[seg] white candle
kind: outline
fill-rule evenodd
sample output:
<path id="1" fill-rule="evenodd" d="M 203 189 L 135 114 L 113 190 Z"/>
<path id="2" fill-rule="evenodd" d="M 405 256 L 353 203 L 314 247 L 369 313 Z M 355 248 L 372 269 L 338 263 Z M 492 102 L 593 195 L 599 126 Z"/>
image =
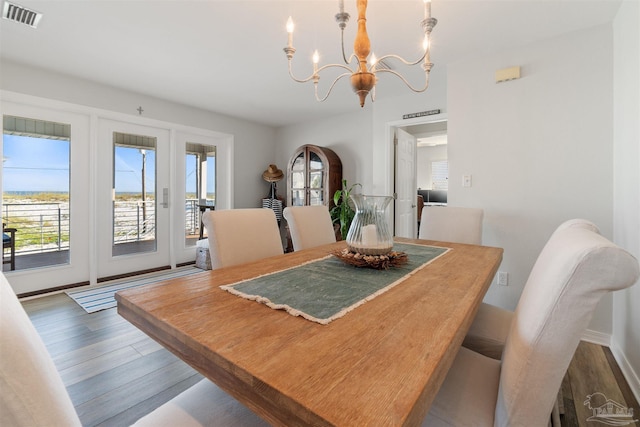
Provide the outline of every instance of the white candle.
<path id="1" fill-rule="evenodd" d="M 362 239 L 361 240 L 363 248 L 374 248 L 378 246 L 377 229 L 375 224 L 370 224 L 362 227 L 361 234 Z"/>
<path id="2" fill-rule="evenodd" d="M 290 16 L 287 21 L 286 27 L 288 35 L 288 47 L 291 48 L 292 48 L 292 36 L 294 28 L 294 24 L 292 20 L 292 17 Z"/>
<path id="3" fill-rule="evenodd" d="M 339 11 L 341 14 L 344 13 L 344 0 L 339 0 Z"/>
<path id="4" fill-rule="evenodd" d="M 318 71 L 319 55 L 319 54 L 317 50 L 315 50 L 312 58 L 314 74 Z"/>
<path id="5" fill-rule="evenodd" d="M 424 18 L 427 19 L 431 17 L 431 1 L 429 0 L 424 0 L 424 8 L 425 6 L 424 13 Z"/>

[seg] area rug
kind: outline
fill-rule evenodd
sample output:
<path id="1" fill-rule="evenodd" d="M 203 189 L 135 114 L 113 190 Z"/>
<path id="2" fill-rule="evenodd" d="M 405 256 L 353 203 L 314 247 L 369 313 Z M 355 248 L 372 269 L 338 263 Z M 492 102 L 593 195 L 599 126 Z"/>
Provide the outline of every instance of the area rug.
<path id="1" fill-rule="evenodd" d="M 165 270 L 148 274 L 110 281 L 100 285 L 81 290 L 67 291 L 66 294 L 82 307 L 88 313 L 93 313 L 98 311 L 115 307 L 117 305 L 114 295 L 118 291 L 137 287 L 183 276 L 204 272 L 202 269 L 190 266 L 169 270 Z"/>
<path id="2" fill-rule="evenodd" d="M 221 288 L 238 296 L 265 304 L 274 309 L 282 309 L 295 316 L 301 316 L 309 320 L 322 324 L 327 324 L 387 291 L 451 249 L 439 247 L 396 243 L 393 250 L 408 253 L 408 264 L 386 270 L 359 268 L 344 263 L 334 256 L 330 256 L 288 269 L 233 284 L 221 286 Z"/>

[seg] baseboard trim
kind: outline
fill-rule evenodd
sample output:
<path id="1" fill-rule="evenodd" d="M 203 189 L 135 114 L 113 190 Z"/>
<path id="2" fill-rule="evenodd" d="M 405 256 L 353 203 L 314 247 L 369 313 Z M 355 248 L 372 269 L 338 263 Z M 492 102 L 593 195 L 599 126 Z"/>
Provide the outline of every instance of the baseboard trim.
<path id="1" fill-rule="evenodd" d="M 606 333 L 598 332 L 599 331 L 586 330 L 582 336 L 582 340 L 595 344 L 602 345 L 602 346 L 611 347 L 611 335 Z"/>
<path id="2" fill-rule="evenodd" d="M 636 399 L 636 400 L 640 402 L 640 379 L 638 375 L 634 370 L 625 355 L 617 344 L 615 340 L 612 339 L 611 342 L 610 349 L 617 363 L 631 390 Z"/>

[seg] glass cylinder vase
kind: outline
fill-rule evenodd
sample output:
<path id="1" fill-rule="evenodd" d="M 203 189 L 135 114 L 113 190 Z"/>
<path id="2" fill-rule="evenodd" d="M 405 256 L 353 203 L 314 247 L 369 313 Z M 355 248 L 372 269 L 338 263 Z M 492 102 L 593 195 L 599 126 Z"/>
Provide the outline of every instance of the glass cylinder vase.
<path id="1" fill-rule="evenodd" d="M 393 247 L 393 237 L 388 224 L 386 211 L 390 203 L 394 199 L 390 196 L 373 196 L 357 194 L 350 196 L 354 203 L 356 208 L 356 213 L 348 232 L 346 240 L 348 248 L 352 252 L 356 252 L 365 255 L 383 255 L 389 253 Z"/>

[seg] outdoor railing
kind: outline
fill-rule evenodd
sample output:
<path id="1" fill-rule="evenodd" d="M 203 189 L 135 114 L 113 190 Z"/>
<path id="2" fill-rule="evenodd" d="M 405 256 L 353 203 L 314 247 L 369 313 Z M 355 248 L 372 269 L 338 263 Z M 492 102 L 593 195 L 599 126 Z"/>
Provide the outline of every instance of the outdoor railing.
<path id="1" fill-rule="evenodd" d="M 68 202 L 43 203 L 8 203 L 2 205 L 3 221 L 7 227 L 16 229 L 16 253 L 23 254 L 39 252 L 69 250 L 70 215 Z M 114 219 L 114 243 L 120 243 L 154 239 L 156 229 L 155 200 L 143 202 L 131 201 L 116 201 L 114 205 L 115 212 Z M 185 235 L 198 235 L 200 224 L 200 213 L 197 199 L 185 199 Z"/>
<path id="2" fill-rule="evenodd" d="M 114 231 L 113 235 L 115 244 L 128 242 L 154 239 L 156 230 L 155 201 L 114 201 Z"/>
<path id="3" fill-rule="evenodd" d="M 16 252 L 21 253 L 39 252 L 57 250 L 67 250 L 69 246 L 69 203 L 40 203 L 18 204 L 10 203 L 2 205 L 3 213 L 3 222 L 7 227 L 16 229 Z"/>
<path id="4" fill-rule="evenodd" d="M 194 235 L 198 234 L 200 225 L 198 199 L 185 199 L 185 231 L 186 235 Z"/>

